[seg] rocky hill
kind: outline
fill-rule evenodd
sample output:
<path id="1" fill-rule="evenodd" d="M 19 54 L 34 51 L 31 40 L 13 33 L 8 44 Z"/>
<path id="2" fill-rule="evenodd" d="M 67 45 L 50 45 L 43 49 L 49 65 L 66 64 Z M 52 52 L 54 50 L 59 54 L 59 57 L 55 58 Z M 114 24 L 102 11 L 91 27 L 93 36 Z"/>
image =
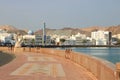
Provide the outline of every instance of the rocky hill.
<path id="1" fill-rule="evenodd" d="M 92 31 L 101 30 L 109 31 L 112 32 L 113 36 L 115 34 L 120 34 L 120 25 L 115 26 L 104 27 L 100 26 L 95 26 L 83 28 L 71 28 L 67 27 L 62 29 L 48 29 L 47 27 L 46 31 L 47 35 L 51 35 L 55 34 L 60 35 L 65 35 L 69 36 L 75 34 L 77 34 L 79 32 L 83 34 L 87 34 L 85 35 L 90 36 Z M 24 34 L 22 35 L 27 34 L 26 30 L 22 30 L 18 29 L 13 26 L 9 25 L 3 25 L 5 26 L 0 26 L 0 29 L 3 29 L 10 33 L 12 32 L 17 33 Z M 42 29 L 38 30 L 34 33 L 37 34 L 42 34 L 43 30 L 42 32 Z"/>
<path id="2" fill-rule="evenodd" d="M 1 24 L 0 29 L 8 31 L 12 31 L 10 30 L 16 31 L 18 29 L 13 26 L 9 25 L 2 25 Z"/>
<path id="3" fill-rule="evenodd" d="M 12 33 L 23 34 L 23 35 L 28 33 L 24 30 L 17 29 L 16 27 L 9 25 L 2 25 L 1 27 L 0 25 L 0 29 L 7 31 L 8 33 Z"/>
<path id="4" fill-rule="evenodd" d="M 112 32 L 113 36 L 115 34 L 120 34 L 120 25 L 116 26 L 112 26 L 106 27 L 99 26 L 95 26 L 83 28 L 70 28 L 56 29 L 46 29 L 47 34 L 50 35 L 56 34 L 59 35 L 69 35 L 67 36 L 75 34 L 79 32 L 83 34 L 87 34 L 85 35 L 90 36 L 92 31 L 103 30 Z M 42 30 L 39 30 L 35 32 L 38 34 L 42 34 Z"/>
<path id="5" fill-rule="evenodd" d="M 105 30 L 109 27 L 105 27 L 95 26 L 90 26 L 92 27 L 80 28 L 80 29 L 87 32 L 90 32 L 98 30 Z"/>
<path id="6" fill-rule="evenodd" d="M 106 29 L 106 31 L 108 31 L 112 32 L 113 35 L 118 34 L 120 34 L 120 25 L 116 26 L 111 26 Z"/>
<path id="7" fill-rule="evenodd" d="M 64 35 L 68 36 L 76 34 L 79 32 L 83 34 L 87 34 L 89 32 L 85 31 L 84 31 L 78 28 L 64 28 L 62 29 L 46 29 L 47 36 L 48 35 L 55 35 L 53 34 L 60 35 Z M 39 30 L 34 33 L 36 34 L 42 34 L 43 31 L 41 30 Z"/>

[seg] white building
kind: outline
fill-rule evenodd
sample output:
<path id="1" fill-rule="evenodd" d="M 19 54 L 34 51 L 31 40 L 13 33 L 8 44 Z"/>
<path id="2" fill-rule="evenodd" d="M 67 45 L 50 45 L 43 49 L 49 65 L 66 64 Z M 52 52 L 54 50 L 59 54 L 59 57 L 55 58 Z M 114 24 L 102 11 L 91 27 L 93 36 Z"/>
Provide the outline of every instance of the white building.
<path id="1" fill-rule="evenodd" d="M 44 44 L 48 45 L 51 45 L 51 37 L 50 36 L 46 36 L 46 43 Z"/>
<path id="2" fill-rule="evenodd" d="M 75 45 L 83 45 L 83 40 L 85 40 L 87 38 L 85 34 L 77 33 L 76 35 L 72 35 L 70 38 L 70 40 L 75 40 Z"/>
<path id="3" fill-rule="evenodd" d="M 83 44 L 82 41 L 83 39 L 80 37 L 76 37 L 75 44 L 78 45 L 82 45 Z"/>
<path id="4" fill-rule="evenodd" d="M 112 37 L 120 39 L 120 34 L 115 34 L 117 35 L 113 35 Z"/>
<path id="5" fill-rule="evenodd" d="M 75 40 L 67 40 L 61 45 L 75 45 Z"/>
<path id="6" fill-rule="evenodd" d="M 23 39 L 35 39 L 35 35 L 23 35 Z"/>
<path id="7" fill-rule="evenodd" d="M 43 36 L 39 35 L 35 35 L 35 45 L 37 46 L 42 45 L 42 40 Z"/>
<path id="8" fill-rule="evenodd" d="M 13 40 L 13 35 L 4 31 L 5 30 L 0 30 L 0 42 L 5 43 L 9 43 L 7 42 L 11 43 L 13 41 L 12 38 Z"/>
<path id="9" fill-rule="evenodd" d="M 62 45 L 82 45 L 82 41 L 87 38 L 85 34 L 78 33 L 75 35 L 70 36 L 62 35 L 61 36 L 59 35 L 54 34 L 56 35 L 52 35 L 52 38 L 54 38 L 56 43 L 59 43 Z M 65 39 L 65 42 L 63 43 L 62 44 L 60 43 L 60 39 Z"/>
<path id="10" fill-rule="evenodd" d="M 107 31 L 103 31 L 99 30 L 100 31 L 95 31 L 91 33 L 91 37 L 93 41 L 93 44 L 96 45 L 109 45 L 111 40 L 111 32 Z"/>
<path id="11" fill-rule="evenodd" d="M 82 39 L 86 39 L 86 35 L 84 34 L 78 33 L 75 35 L 70 36 L 70 39 L 73 40 L 77 40 L 78 38 Z"/>
<path id="12" fill-rule="evenodd" d="M 43 45 L 43 36 L 39 35 L 24 35 L 23 37 L 23 41 L 25 45 L 37 45 L 35 46 Z M 45 46 L 46 45 L 50 45 L 51 43 L 51 37 L 50 36 L 46 36 Z"/>

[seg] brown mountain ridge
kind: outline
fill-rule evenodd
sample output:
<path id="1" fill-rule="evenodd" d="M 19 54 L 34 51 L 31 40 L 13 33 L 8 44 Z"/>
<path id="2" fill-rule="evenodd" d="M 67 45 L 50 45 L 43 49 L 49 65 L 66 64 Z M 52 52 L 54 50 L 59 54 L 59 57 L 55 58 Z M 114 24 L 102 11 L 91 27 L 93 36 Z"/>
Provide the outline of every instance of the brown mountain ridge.
<path id="1" fill-rule="evenodd" d="M 112 32 L 113 35 L 118 34 L 120 34 L 120 25 L 118 25 L 116 26 L 103 27 L 101 26 L 96 26 L 81 28 L 70 28 L 68 27 L 60 29 L 51 29 L 47 28 L 46 31 L 47 35 L 51 35 L 55 34 L 60 35 L 65 35 L 69 36 L 75 34 L 77 34 L 79 32 L 83 34 L 87 34 L 85 35 L 90 36 L 91 32 L 94 31 L 99 30 L 103 30 Z M 11 32 L 23 34 L 23 35 L 28 33 L 24 30 L 17 29 L 16 27 L 9 25 L 2 25 L 4 26 L 0 26 L 0 29 L 6 30 L 7 32 L 11 33 Z M 42 34 L 42 29 L 38 29 L 40 30 L 35 31 L 35 34 Z"/>
<path id="2" fill-rule="evenodd" d="M 24 30 L 18 29 L 15 27 L 11 25 L 2 25 L 1 27 L 0 25 L 0 29 L 3 30 L 8 31 L 6 32 L 11 33 L 22 34 L 23 35 L 28 33 Z"/>

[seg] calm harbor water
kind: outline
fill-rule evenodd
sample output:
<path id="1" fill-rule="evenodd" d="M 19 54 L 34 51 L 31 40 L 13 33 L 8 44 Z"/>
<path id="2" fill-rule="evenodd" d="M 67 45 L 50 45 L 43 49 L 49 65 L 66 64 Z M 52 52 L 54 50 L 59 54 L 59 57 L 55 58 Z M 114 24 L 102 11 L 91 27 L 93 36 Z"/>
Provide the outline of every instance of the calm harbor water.
<path id="1" fill-rule="evenodd" d="M 86 54 L 98 57 L 109 61 L 115 64 L 115 63 L 120 62 L 120 48 L 111 47 L 113 48 L 105 47 L 87 47 L 85 48 L 70 48 L 74 51 L 79 52 L 84 52 L 82 53 Z"/>

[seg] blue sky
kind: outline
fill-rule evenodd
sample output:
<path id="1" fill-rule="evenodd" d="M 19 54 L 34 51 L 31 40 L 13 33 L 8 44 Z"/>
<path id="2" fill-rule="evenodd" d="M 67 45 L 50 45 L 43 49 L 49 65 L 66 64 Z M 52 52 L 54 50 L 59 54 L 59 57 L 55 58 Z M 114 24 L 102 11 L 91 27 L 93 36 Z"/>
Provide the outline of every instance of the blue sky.
<path id="1" fill-rule="evenodd" d="M 4 24 L 12 25 L 18 28 L 23 29 L 23 28 L 28 29 L 34 30 L 41 29 L 43 26 L 43 22 L 46 22 L 47 27 L 50 28 L 54 28 L 56 29 L 66 27 L 70 27 L 79 28 L 93 26 L 102 26 L 119 25 L 120 23 L 120 0 L 0 0 L 0 25 L 6 25 Z"/>

